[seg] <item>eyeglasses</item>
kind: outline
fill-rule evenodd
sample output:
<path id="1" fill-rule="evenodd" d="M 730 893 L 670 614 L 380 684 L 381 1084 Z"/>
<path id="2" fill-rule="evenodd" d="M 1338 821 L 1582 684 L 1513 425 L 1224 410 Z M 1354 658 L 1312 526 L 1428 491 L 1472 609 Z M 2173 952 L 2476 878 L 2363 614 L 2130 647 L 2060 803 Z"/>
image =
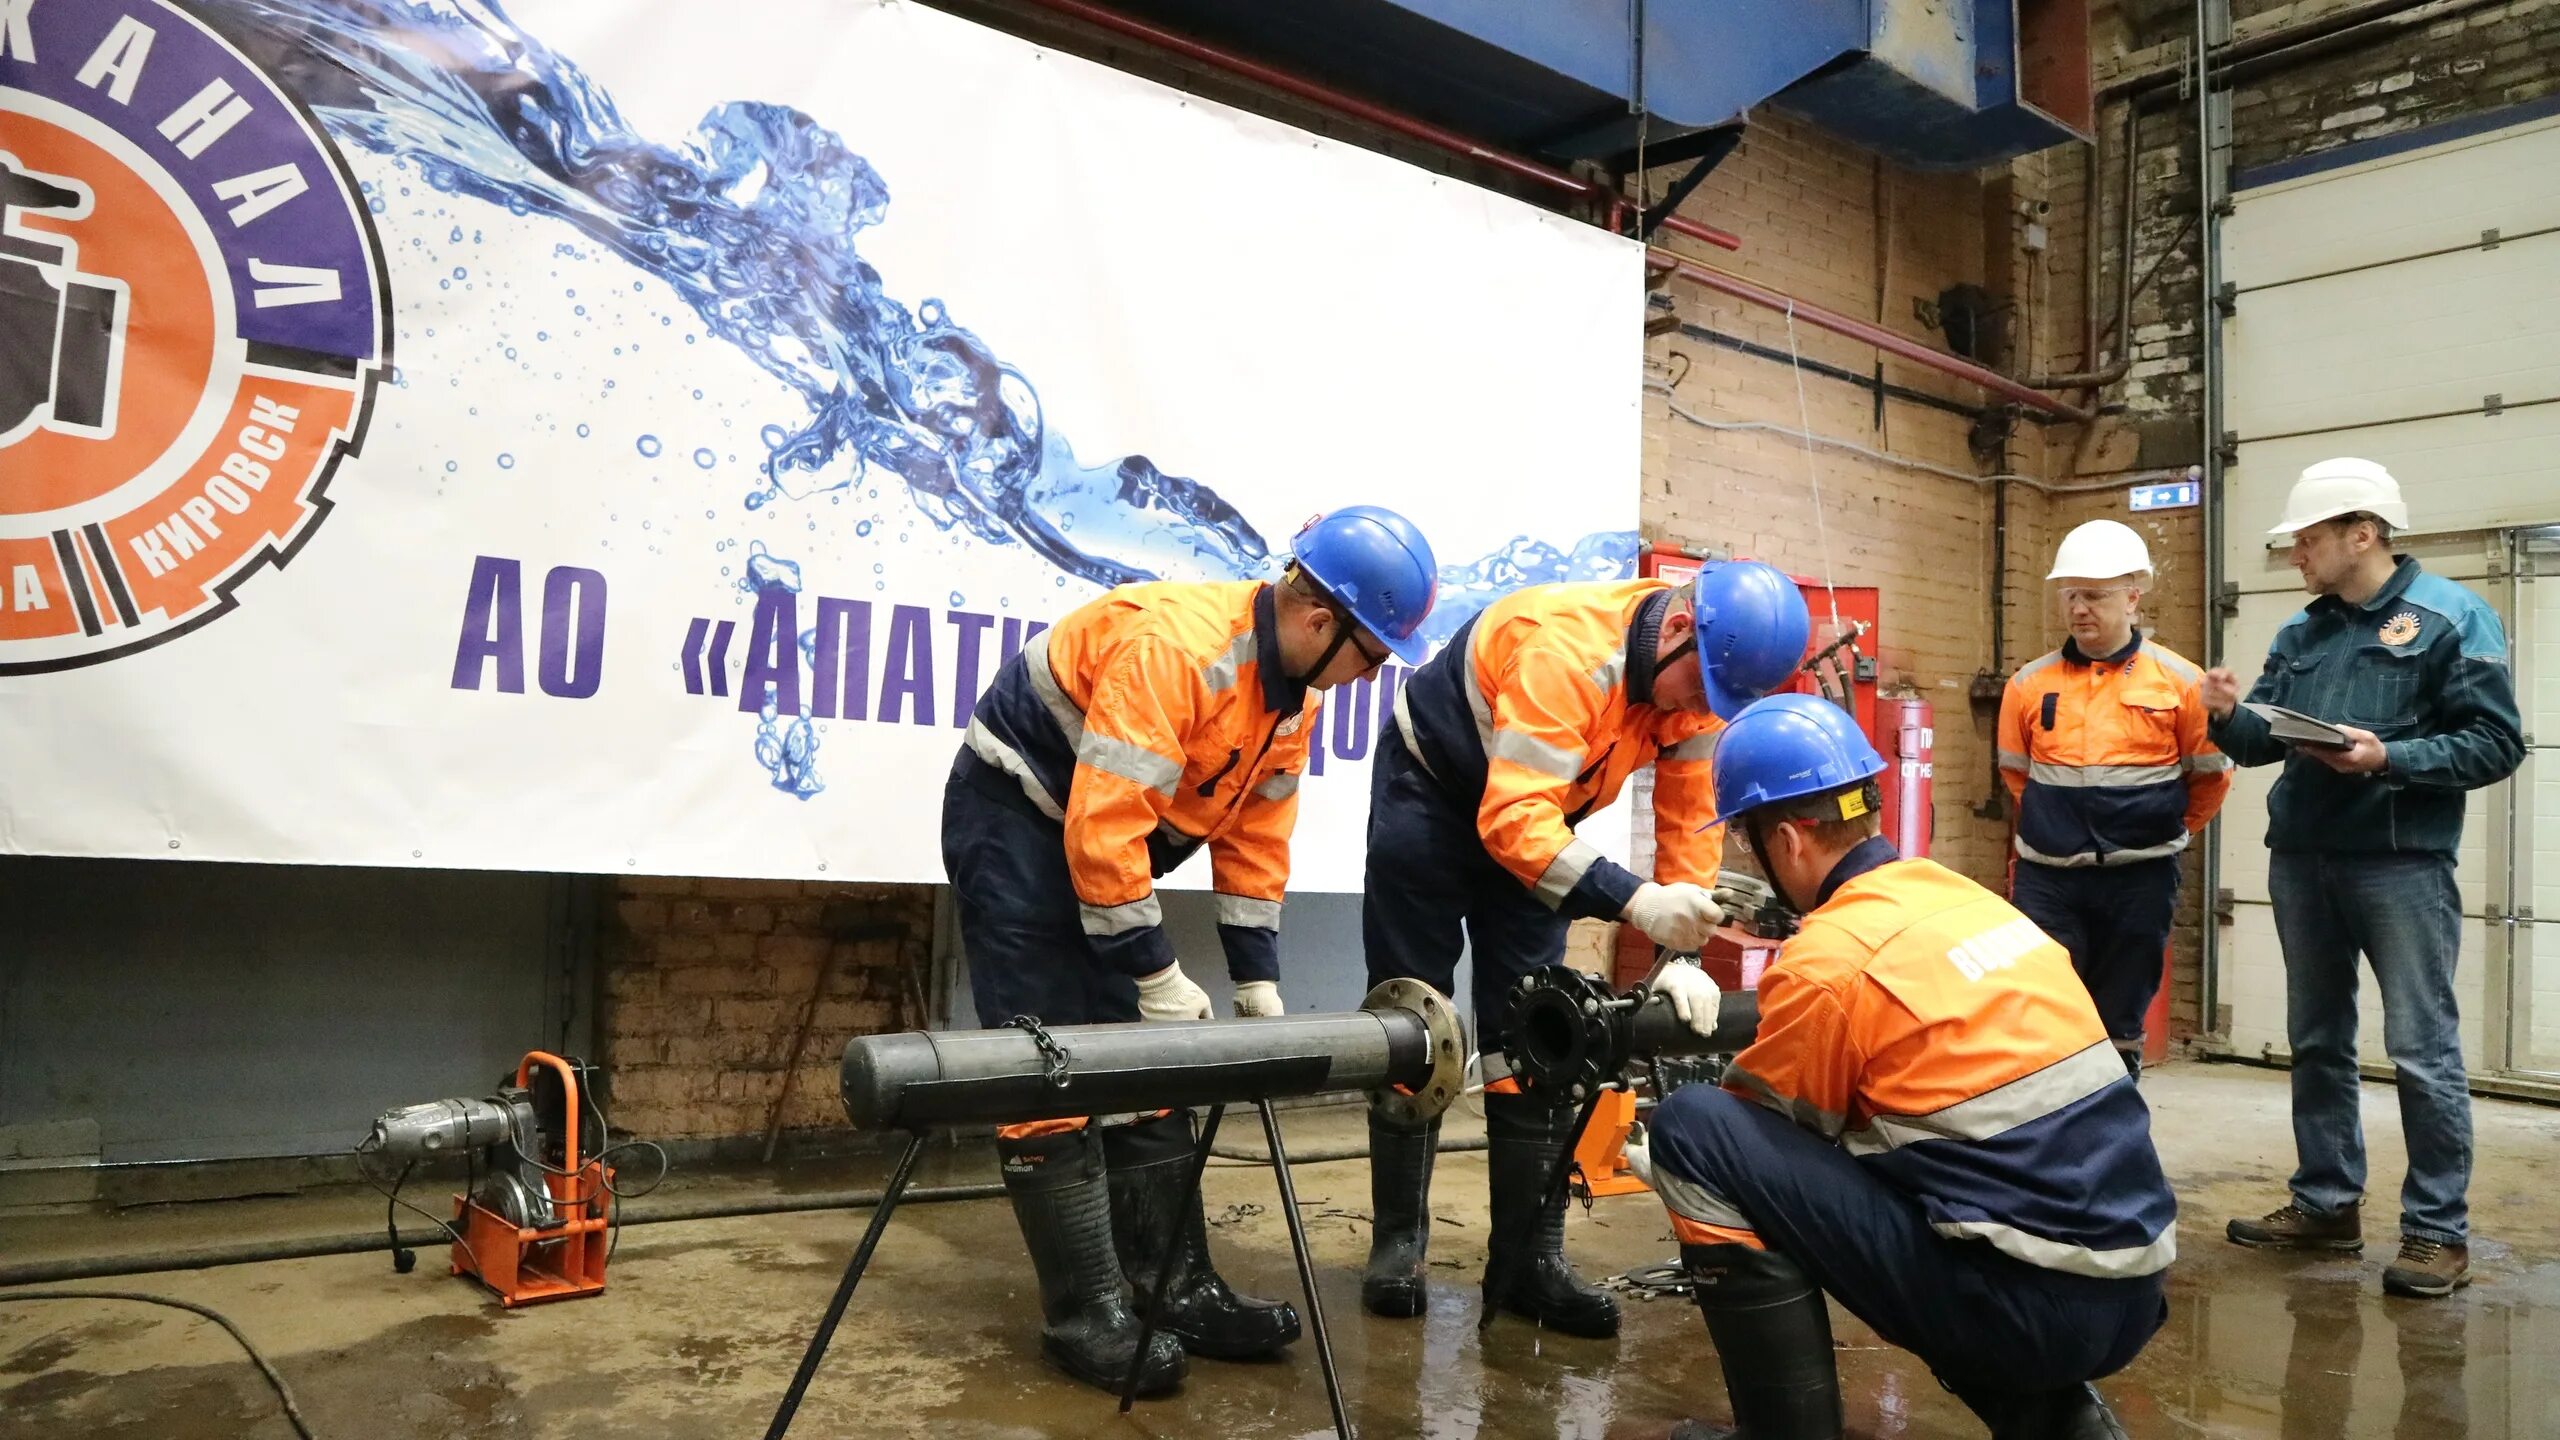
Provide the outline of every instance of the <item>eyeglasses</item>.
<path id="1" fill-rule="evenodd" d="M 2067 606 L 2095 605 L 2109 596 L 2129 593 L 2135 588 L 2130 586 L 2110 586 L 2090 588 L 2074 587 L 2063 588 L 2058 592 L 2061 602 Z"/>
<path id="2" fill-rule="evenodd" d="M 1349 643 L 1365 662 L 1365 671 L 1375 671 L 1381 668 L 1392 655 L 1389 651 L 1372 652 L 1362 638 L 1363 631 L 1356 625 L 1347 629 L 1346 634 Z"/>

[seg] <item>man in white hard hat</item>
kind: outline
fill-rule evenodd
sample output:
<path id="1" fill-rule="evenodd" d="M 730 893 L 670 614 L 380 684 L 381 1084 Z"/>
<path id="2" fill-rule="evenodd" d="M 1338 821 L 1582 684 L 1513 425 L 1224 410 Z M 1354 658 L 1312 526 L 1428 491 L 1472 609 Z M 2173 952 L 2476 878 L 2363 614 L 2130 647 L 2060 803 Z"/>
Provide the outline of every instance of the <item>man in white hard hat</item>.
<path id="1" fill-rule="evenodd" d="M 2020 668 L 2005 688 L 2000 718 L 1999 762 L 2018 811 L 2012 902 L 2069 953 L 2129 1074 L 2140 1078 L 2146 1016 L 2158 988 L 2180 880 L 2178 856 L 2218 810 L 2230 786 L 2230 761 L 2209 739 L 2200 668 L 2142 633 L 2136 621 L 2154 570 L 2142 536 L 2115 520 L 2093 520 L 2074 529 L 2061 541 L 2051 573 L 2070 634 L 2062 647 Z"/>
<path id="2" fill-rule="evenodd" d="M 2469 1282 L 2467 1210 L 2472 1124 L 2453 982 L 2461 925 L 2454 861 L 2468 792 L 2503 780 L 2521 764 L 2523 744 L 2501 622 L 2480 598 L 2389 548 L 2410 517 L 2395 479 L 2378 463 L 2341 457 L 2305 469 L 2271 535 L 2292 536 L 2292 563 L 2315 598 L 2281 627 L 2249 697 L 2333 723 L 2350 743 L 2327 749 L 2276 741 L 2265 718 L 2241 706 L 2233 672 L 2213 669 L 2203 683 L 2215 742 L 2240 765 L 2284 764 L 2269 801 L 2269 886 L 2287 973 L 2287 1018 L 2297 1163 L 2287 1204 L 2261 1218 L 2231 1220 L 2227 1236 L 2240 1245 L 2327 1251 L 2361 1250 L 2360 1204 L 2366 1178 L 2357 1071 L 2357 957 L 2361 951 L 2378 980 L 2409 1161 L 2401 1196 L 2401 1252 L 2382 1277 L 2386 1293 L 2440 1297 Z"/>

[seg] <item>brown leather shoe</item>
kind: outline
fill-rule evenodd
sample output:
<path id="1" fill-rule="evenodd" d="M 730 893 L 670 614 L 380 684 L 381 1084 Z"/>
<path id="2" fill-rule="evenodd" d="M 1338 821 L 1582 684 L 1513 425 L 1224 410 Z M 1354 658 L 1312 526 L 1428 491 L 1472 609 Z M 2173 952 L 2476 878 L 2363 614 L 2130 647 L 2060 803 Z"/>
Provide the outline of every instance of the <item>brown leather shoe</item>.
<path id="1" fill-rule="evenodd" d="M 2290 1203 L 2258 1219 L 2234 1219 L 2228 1223 L 2226 1235 L 2231 1242 L 2250 1247 L 2346 1252 L 2361 1252 L 2360 1203 L 2352 1203 L 2334 1214 L 2323 1215 L 2307 1210 L 2297 1203 Z"/>
<path id="2" fill-rule="evenodd" d="M 2446 1243 L 2418 1237 L 2404 1237 L 2397 1261 L 2385 1269 L 2382 1282 L 2386 1293 L 2421 1298 L 2440 1298 L 2471 1281 L 2467 1245 Z"/>

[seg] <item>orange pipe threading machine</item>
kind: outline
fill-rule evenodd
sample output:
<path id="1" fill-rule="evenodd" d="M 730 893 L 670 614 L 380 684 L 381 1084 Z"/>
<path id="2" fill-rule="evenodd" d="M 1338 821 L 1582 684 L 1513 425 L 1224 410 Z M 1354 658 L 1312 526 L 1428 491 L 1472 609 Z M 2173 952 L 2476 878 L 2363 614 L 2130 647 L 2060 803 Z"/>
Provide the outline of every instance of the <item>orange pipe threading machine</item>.
<path id="1" fill-rule="evenodd" d="M 463 1242 L 452 1246 L 453 1273 L 474 1275 L 508 1307 L 601 1293 L 609 1244 L 608 1188 L 612 1172 L 598 1159 L 583 1159 L 580 1148 L 581 1095 L 576 1071 L 561 1057 L 535 1050 L 520 1061 L 514 1091 L 524 1097 L 524 1113 L 530 1117 L 533 1073 L 538 1065 L 557 1075 L 562 1097 L 561 1159 L 555 1169 L 538 1163 L 542 1144 L 537 1130 L 509 1139 L 497 1148 L 514 1150 L 518 1159 L 537 1163 L 515 1167 L 506 1184 L 454 1197 Z M 523 1192 L 538 1179 L 545 1206 Z"/>
<path id="2" fill-rule="evenodd" d="M 591 1157 L 582 1150 L 582 1064 L 536 1050 L 522 1057 L 511 1085 L 502 1084 L 494 1097 L 442 1100 L 404 1107 L 381 1116 L 357 1153 L 401 1163 L 403 1179 L 413 1166 L 456 1154 L 471 1157 L 474 1174 L 467 1191 L 454 1197 L 452 1272 L 477 1278 L 508 1307 L 601 1292 L 612 1231 L 612 1172 L 601 1153 Z M 412 1261 L 408 1251 L 395 1249 L 395 1265 L 405 1273 Z M 546 1157 L 546 1133 L 558 1137 L 557 1161 Z M 385 1194 L 400 1205 L 397 1183 Z"/>

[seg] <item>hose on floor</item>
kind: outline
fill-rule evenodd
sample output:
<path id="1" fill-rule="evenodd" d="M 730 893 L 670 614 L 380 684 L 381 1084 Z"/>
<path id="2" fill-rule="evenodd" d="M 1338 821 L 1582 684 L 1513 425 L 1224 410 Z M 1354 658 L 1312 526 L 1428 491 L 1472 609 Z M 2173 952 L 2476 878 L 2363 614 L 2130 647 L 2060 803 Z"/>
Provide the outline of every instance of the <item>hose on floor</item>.
<path id="1" fill-rule="evenodd" d="M 282 1376 L 233 1322 L 209 1307 L 174 1298 L 138 1292 L 102 1291 L 66 1291 L 0 1292 L 0 1302 L 29 1301 L 125 1301 L 163 1306 L 187 1311 L 217 1324 L 238 1343 L 278 1396 L 285 1417 L 301 1440 L 317 1440 Z"/>

